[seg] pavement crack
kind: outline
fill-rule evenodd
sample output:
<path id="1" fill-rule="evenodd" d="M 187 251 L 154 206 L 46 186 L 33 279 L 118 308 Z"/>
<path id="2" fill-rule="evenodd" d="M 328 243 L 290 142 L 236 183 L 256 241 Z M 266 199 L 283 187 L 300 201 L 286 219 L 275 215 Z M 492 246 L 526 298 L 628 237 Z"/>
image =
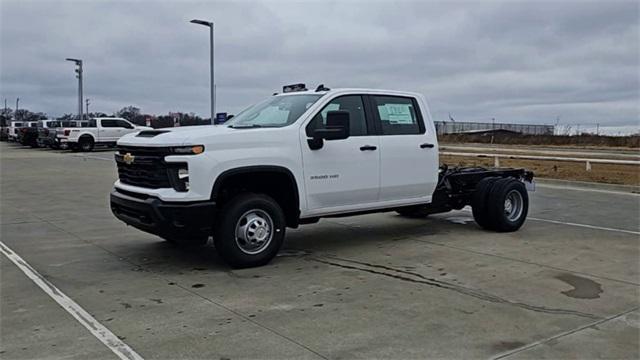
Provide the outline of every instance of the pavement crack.
<path id="1" fill-rule="evenodd" d="M 493 294 L 488 293 L 481 290 L 466 287 L 432 278 L 426 277 L 421 274 L 388 266 L 334 257 L 309 257 L 309 260 L 322 263 L 327 265 L 384 276 L 403 281 L 440 288 L 456 292 L 463 295 L 489 302 L 517 307 L 527 310 L 544 313 L 562 315 L 569 315 L 592 319 L 601 319 L 597 315 L 572 310 L 532 305 L 521 302 L 512 301 Z"/>

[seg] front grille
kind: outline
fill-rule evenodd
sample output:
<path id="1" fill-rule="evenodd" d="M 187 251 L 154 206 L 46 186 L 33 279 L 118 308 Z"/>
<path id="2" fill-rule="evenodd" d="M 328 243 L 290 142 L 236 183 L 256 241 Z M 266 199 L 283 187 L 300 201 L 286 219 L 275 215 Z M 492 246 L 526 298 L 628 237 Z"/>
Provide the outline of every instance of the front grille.
<path id="1" fill-rule="evenodd" d="M 170 170 L 174 165 L 169 165 L 164 161 L 164 157 L 170 154 L 169 148 L 163 147 L 142 147 L 118 146 L 118 151 L 115 156 L 120 181 L 124 184 L 153 189 L 164 188 L 172 188 Z M 132 163 L 127 163 L 124 159 L 133 157 Z"/>

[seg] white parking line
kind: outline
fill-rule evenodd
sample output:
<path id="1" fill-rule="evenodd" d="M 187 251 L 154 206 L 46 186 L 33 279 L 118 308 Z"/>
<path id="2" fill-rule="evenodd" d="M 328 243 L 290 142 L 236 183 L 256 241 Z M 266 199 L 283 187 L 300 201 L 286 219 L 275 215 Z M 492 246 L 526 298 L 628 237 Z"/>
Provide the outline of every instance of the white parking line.
<path id="1" fill-rule="evenodd" d="M 579 187 L 558 185 L 548 184 L 537 182 L 535 187 L 554 189 L 575 191 L 594 192 L 599 193 L 619 195 L 640 197 L 640 193 L 635 193 L 630 191 L 628 192 L 622 191 L 601 189 L 593 188 Z"/>
<path id="2" fill-rule="evenodd" d="M 11 261 L 30 279 L 95 336 L 99 340 L 121 359 L 126 360 L 142 360 L 143 358 L 108 329 L 100 323 L 74 301 L 62 292 L 34 269 L 16 253 L 0 241 L 0 253 L 4 254 Z"/>
<path id="3" fill-rule="evenodd" d="M 570 226 L 586 228 L 598 230 L 617 232 L 625 233 L 635 235 L 640 235 L 640 231 L 634 231 L 630 230 L 613 228 L 597 226 L 593 225 L 576 223 L 559 221 L 555 220 L 538 218 L 529 216 L 526 220 L 530 220 Z M 471 206 L 465 206 L 464 208 L 459 211 L 470 213 L 472 212 Z M 452 222 L 460 221 L 460 219 L 454 217 Z M 468 221 L 474 221 L 472 217 L 469 217 Z"/>
<path id="4" fill-rule="evenodd" d="M 581 331 L 589 328 L 593 328 L 597 329 L 596 326 L 604 323 L 624 316 L 639 309 L 640 308 L 636 307 L 629 310 L 601 319 L 595 321 L 578 327 L 574 329 L 563 332 L 531 343 L 503 353 L 495 355 L 490 359 L 495 360 L 501 359 L 506 357 L 532 348 L 549 342 Z"/>
<path id="5" fill-rule="evenodd" d="M 592 225 L 575 223 L 559 221 L 554 220 L 537 218 L 533 217 L 528 217 L 529 220 L 531 220 L 551 223 L 571 226 L 587 228 L 592 229 L 624 233 L 636 235 L 640 235 L 640 232 L 628 230 L 597 226 Z"/>

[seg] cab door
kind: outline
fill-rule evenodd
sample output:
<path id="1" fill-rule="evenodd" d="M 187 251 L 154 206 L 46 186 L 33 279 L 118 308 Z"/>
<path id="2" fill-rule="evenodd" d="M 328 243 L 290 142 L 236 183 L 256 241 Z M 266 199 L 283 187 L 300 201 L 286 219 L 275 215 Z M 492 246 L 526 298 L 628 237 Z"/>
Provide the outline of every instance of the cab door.
<path id="1" fill-rule="evenodd" d="M 118 129 L 117 120 L 113 119 L 99 119 L 101 125 L 98 129 L 98 136 L 100 142 L 115 142 L 118 138 Z"/>
<path id="2" fill-rule="evenodd" d="M 359 95 L 344 95 L 336 98 L 329 102 L 323 109 L 319 111 L 307 125 L 301 129 L 301 142 L 303 162 L 303 170 L 309 214 L 331 213 L 333 211 L 348 210 L 349 206 L 359 205 L 377 202 L 379 193 L 380 181 L 379 173 L 380 165 L 379 137 L 375 133 L 372 120 L 366 114 L 363 96 Z M 339 140 L 324 140 L 321 148 L 314 150 L 309 146 L 308 141 L 311 137 L 314 129 L 322 127 L 326 124 L 326 116 L 328 112 L 334 110 L 341 110 L 349 112 L 350 122 L 350 133 L 348 138 Z"/>
<path id="3" fill-rule="evenodd" d="M 380 145 L 381 167 L 380 201 L 392 201 L 419 202 L 428 198 L 432 195 L 437 183 L 439 166 L 437 142 L 432 126 L 427 127 L 425 121 L 417 99 L 411 97 L 370 95 L 370 99 L 380 136 Z"/>
<path id="4" fill-rule="evenodd" d="M 130 123 L 130 122 L 123 120 L 115 120 L 117 121 L 118 129 L 117 136 L 116 140 L 117 140 L 121 137 L 129 133 L 134 132 L 136 131 L 135 126 Z"/>

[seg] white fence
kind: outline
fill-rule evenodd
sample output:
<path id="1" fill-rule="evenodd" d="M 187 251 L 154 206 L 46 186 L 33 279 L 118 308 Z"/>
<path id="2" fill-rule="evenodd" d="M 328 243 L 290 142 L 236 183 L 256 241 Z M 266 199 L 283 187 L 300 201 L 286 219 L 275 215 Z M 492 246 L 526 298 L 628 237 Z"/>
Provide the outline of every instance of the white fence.
<path id="1" fill-rule="evenodd" d="M 455 122 L 435 121 L 436 130 L 438 135 L 470 132 L 475 131 L 506 130 L 529 135 L 554 135 L 554 125 L 517 124 L 511 123 L 495 123 L 491 122 L 487 123 L 483 122 Z"/>
<path id="2" fill-rule="evenodd" d="M 495 167 L 500 167 L 500 158 L 513 159 L 535 160 L 552 161 L 580 162 L 585 163 L 585 168 L 587 171 L 591 171 L 591 164 L 594 163 L 610 164 L 633 165 L 640 165 L 640 161 L 636 160 L 610 159 L 587 158 L 567 157 L 549 156 L 527 155 L 478 153 L 464 152 L 457 152 L 441 151 L 441 155 L 457 156 L 470 157 L 493 158 Z"/>

